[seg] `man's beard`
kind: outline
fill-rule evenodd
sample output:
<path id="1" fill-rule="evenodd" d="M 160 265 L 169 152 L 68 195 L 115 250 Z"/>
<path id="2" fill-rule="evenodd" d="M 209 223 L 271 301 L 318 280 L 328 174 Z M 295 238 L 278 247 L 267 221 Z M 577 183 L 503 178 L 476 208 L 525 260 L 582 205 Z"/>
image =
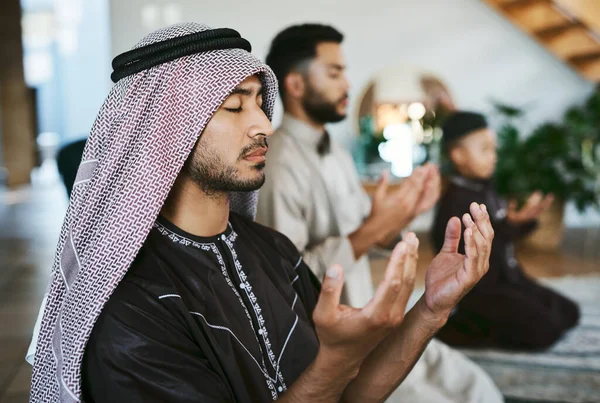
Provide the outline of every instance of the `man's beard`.
<path id="1" fill-rule="evenodd" d="M 235 166 L 227 165 L 217 153 L 205 147 L 200 141 L 195 149 L 193 157 L 188 160 L 185 167 L 190 178 L 209 196 L 226 192 L 247 192 L 259 189 L 265 183 L 265 175 L 261 172 L 265 166 L 264 162 L 256 164 L 251 168 L 261 173 L 257 177 L 250 179 L 239 179 L 239 171 Z M 247 155 L 259 148 L 268 147 L 265 137 L 243 148 L 239 156 L 237 161 L 241 160 Z"/>
<path id="2" fill-rule="evenodd" d="M 346 118 L 346 114 L 342 114 L 337 111 L 337 106 L 343 101 L 348 98 L 348 94 L 344 94 L 342 98 L 335 102 L 326 101 L 323 96 L 316 91 L 309 85 L 307 85 L 307 93 L 302 101 L 303 107 L 309 117 L 314 121 L 321 124 L 340 122 Z"/>

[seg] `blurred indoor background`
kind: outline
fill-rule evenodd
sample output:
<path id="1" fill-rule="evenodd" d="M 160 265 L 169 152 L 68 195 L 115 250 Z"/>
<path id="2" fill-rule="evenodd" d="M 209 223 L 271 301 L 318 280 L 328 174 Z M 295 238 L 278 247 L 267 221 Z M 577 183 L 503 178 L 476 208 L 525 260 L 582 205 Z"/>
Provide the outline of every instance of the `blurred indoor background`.
<path id="1" fill-rule="evenodd" d="M 292 2 L 265 0 L 226 2 L 189 0 L 2 0 L 0 7 L 0 403 L 27 402 L 31 369 L 24 358 L 52 262 L 63 217 L 67 207 L 70 164 L 77 166 L 85 139 L 109 90 L 112 57 L 124 51 L 150 31 L 182 21 L 199 21 L 215 27 L 233 27 L 253 44 L 253 53 L 263 58 L 275 33 L 292 23 L 315 22 L 331 24 L 345 34 L 344 47 L 351 87 L 351 113 L 344 122 L 331 126 L 328 131 L 351 150 L 368 192 L 384 169 L 391 169 L 396 183 L 411 174 L 413 168 L 430 160 L 445 168 L 439 152 L 443 116 L 456 108 L 480 111 L 488 115 L 499 136 L 498 191 L 516 199 L 539 189 L 556 194 L 557 202 L 544 216 L 539 230 L 519 245 L 519 256 L 529 274 L 581 303 L 583 322 L 550 351 L 534 354 L 466 350 L 467 354 L 485 367 L 511 402 L 600 402 L 600 92 L 600 0 L 307 0 Z M 432 221 L 432 213 L 418 218 L 412 225 L 422 240 L 418 288 L 433 251 L 427 233 Z M 371 255 L 374 279 L 380 281 L 386 252 Z M 279 106 L 273 123 L 277 126 L 283 112 Z"/>

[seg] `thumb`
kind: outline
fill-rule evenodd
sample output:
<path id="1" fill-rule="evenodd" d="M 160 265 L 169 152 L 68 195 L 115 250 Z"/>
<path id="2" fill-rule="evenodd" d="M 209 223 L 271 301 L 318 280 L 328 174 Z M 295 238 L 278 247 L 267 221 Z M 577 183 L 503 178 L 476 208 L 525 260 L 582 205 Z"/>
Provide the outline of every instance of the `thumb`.
<path id="1" fill-rule="evenodd" d="M 462 230 L 461 221 L 456 217 L 452 217 L 449 221 L 446 228 L 444 243 L 441 251 L 448 253 L 457 253 L 461 237 L 461 228 Z"/>
<path id="2" fill-rule="evenodd" d="M 340 304 L 340 299 L 344 283 L 343 268 L 339 265 L 336 264 L 331 266 L 327 271 L 324 279 L 322 283 L 321 291 L 315 310 L 316 311 L 323 315 L 328 316 L 336 310 Z"/>
<path id="3" fill-rule="evenodd" d="M 517 208 L 517 203 L 515 199 L 509 201 L 508 210 L 510 212 L 516 212 Z"/>

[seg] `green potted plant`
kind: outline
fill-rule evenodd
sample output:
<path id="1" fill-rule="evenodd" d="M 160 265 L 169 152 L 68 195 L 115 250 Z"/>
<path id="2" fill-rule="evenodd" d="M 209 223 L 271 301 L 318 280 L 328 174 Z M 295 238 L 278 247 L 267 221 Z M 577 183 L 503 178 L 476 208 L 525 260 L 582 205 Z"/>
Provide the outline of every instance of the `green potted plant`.
<path id="1" fill-rule="evenodd" d="M 540 228 L 526 242 L 541 248 L 554 248 L 562 241 L 564 208 L 566 202 L 573 202 L 580 212 L 591 206 L 599 207 L 598 173 L 595 166 L 598 161 L 585 164 L 586 144 L 590 142 L 600 143 L 600 108 L 600 97 L 595 93 L 586 104 L 569 109 L 561 123 L 543 123 L 527 136 L 521 136 L 517 122 L 525 113 L 523 109 L 497 103 L 494 104 L 495 110 L 505 119 L 498 132 L 499 147 L 496 180 L 498 192 L 508 198 L 513 198 L 522 203 L 532 193 L 537 190 L 555 195 L 556 200 L 552 208 L 540 218 Z"/>

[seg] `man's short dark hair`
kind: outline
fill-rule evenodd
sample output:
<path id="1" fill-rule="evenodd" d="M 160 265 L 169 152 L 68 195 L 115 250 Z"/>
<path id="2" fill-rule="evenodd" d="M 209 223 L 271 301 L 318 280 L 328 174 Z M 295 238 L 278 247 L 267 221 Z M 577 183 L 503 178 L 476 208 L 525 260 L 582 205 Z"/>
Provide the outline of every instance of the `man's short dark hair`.
<path id="1" fill-rule="evenodd" d="M 318 24 L 303 24 L 289 27 L 280 32 L 272 41 L 270 49 L 266 58 L 266 62 L 274 72 L 279 82 L 279 88 L 280 94 L 283 98 L 285 94 L 284 81 L 287 75 L 304 62 L 313 59 L 316 55 L 316 49 L 318 44 L 326 42 L 342 43 L 344 35 L 331 26 Z"/>

